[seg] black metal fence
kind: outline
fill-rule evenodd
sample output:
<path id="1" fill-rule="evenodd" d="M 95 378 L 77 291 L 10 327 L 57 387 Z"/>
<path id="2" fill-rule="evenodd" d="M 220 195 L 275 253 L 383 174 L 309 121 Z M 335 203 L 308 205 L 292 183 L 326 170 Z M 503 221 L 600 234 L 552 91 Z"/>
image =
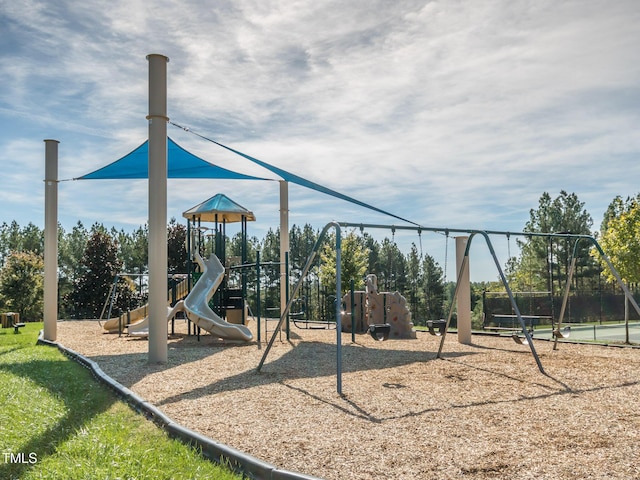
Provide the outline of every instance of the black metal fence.
<path id="1" fill-rule="evenodd" d="M 625 300 L 623 294 L 618 294 L 599 292 L 577 292 L 569 296 L 564 316 L 563 323 L 578 323 L 619 321 L 625 319 Z M 564 297 L 543 292 L 519 292 L 513 294 L 519 310 L 522 315 L 538 317 L 531 322 L 535 325 L 550 324 L 559 318 Z M 505 326 L 503 317 L 496 318 L 495 315 L 510 315 L 514 314 L 510 300 L 506 293 L 496 292 L 485 292 L 483 299 L 484 326 Z M 640 317 L 631 304 L 629 304 L 629 320 L 639 320 Z M 640 294 L 634 293 L 635 302 L 640 302 Z"/>

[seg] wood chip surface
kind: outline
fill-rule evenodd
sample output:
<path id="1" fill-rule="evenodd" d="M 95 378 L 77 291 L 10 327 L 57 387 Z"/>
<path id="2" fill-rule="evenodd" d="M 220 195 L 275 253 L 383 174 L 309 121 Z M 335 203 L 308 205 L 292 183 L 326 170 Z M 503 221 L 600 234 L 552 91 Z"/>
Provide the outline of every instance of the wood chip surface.
<path id="1" fill-rule="evenodd" d="M 276 340 L 261 373 L 255 372 L 266 344 L 229 345 L 205 333 L 200 339 L 186 334 L 186 322 L 176 322 L 176 333 L 168 339 L 168 363 L 160 366 L 148 363 L 148 340 L 104 333 L 96 321 L 59 321 L 57 341 L 97 362 L 105 373 L 152 403 L 181 425 L 285 469 L 329 479 L 640 479 L 640 350 L 562 343 L 555 352 L 550 342 L 534 341 L 546 374 L 541 374 L 527 346 L 516 345 L 511 339 L 474 335 L 472 345 L 458 344 L 456 334 L 448 334 L 441 359 L 435 357 L 441 338 L 418 332 L 418 339 L 377 342 L 365 335 L 358 335 L 353 345 L 350 334 L 342 334 L 343 352 L 342 397 L 336 393 L 336 330 L 307 330 L 291 327 L 291 342 Z"/>

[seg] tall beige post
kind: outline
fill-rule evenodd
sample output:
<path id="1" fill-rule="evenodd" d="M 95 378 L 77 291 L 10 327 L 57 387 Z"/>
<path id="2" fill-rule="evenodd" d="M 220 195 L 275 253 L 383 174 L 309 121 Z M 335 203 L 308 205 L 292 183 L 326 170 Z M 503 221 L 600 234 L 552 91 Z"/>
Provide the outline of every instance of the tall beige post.
<path id="1" fill-rule="evenodd" d="M 168 359 L 167 337 L 168 333 L 167 318 L 167 224 L 167 121 L 167 66 L 168 58 L 162 55 L 152 54 L 147 56 L 149 64 L 149 108 L 148 123 L 149 145 L 149 176 L 148 180 L 149 238 L 148 250 L 149 262 L 149 289 L 148 308 L 149 320 L 148 359 L 150 363 L 166 363 Z"/>
<path id="2" fill-rule="evenodd" d="M 464 260 L 468 237 L 456 237 L 456 267 L 458 287 L 457 304 L 457 318 L 458 342 L 462 344 L 471 344 L 471 302 L 469 258 L 467 256 L 466 263 Z M 464 271 L 460 271 L 464 261 L 465 263 Z"/>
<path id="3" fill-rule="evenodd" d="M 288 280 L 286 273 L 286 267 L 285 262 L 286 254 L 289 250 L 289 226 L 288 187 L 288 182 L 283 180 L 279 180 L 280 190 L 280 263 L 280 311 L 284 312 L 287 303 L 286 292 L 286 284 Z"/>
<path id="4" fill-rule="evenodd" d="M 58 293 L 57 261 L 58 257 L 58 179 L 58 140 L 44 140 L 45 144 L 45 201 L 44 252 L 44 306 L 43 317 L 44 325 L 43 334 L 45 340 L 55 341 L 57 337 Z"/>

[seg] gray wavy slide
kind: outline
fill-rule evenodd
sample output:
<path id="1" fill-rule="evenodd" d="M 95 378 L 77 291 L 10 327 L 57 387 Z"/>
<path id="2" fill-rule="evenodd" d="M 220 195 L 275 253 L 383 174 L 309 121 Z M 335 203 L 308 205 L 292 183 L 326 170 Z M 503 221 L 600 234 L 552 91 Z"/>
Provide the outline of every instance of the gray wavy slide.
<path id="1" fill-rule="evenodd" d="M 209 301 L 221 283 L 224 277 L 224 268 L 215 254 L 211 255 L 208 260 L 204 260 L 197 251 L 195 252 L 196 259 L 203 272 L 191 291 L 184 300 L 180 300 L 173 308 L 168 308 L 167 322 L 171 320 L 178 312 L 184 311 L 189 319 L 197 326 L 217 337 L 227 340 L 250 342 L 254 337 L 247 326 L 228 323 L 216 314 L 209 306 Z M 148 335 L 148 316 L 139 322 L 128 326 L 128 334 L 133 335 L 143 336 Z"/>

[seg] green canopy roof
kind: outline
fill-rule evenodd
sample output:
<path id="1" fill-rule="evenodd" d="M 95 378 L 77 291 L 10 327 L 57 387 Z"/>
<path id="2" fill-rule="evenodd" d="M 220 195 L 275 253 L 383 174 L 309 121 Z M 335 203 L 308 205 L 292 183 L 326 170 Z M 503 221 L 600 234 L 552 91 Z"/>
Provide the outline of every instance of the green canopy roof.
<path id="1" fill-rule="evenodd" d="M 253 213 L 232 200 L 224 194 L 216 194 L 216 195 L 189 209 L 183 213 L 183 217 L 192 220 L 194 218 L 201 221 L 227 223 L 240 222 L 244 216 L 247 221 L 255 221 L 256 219 Z"/>

